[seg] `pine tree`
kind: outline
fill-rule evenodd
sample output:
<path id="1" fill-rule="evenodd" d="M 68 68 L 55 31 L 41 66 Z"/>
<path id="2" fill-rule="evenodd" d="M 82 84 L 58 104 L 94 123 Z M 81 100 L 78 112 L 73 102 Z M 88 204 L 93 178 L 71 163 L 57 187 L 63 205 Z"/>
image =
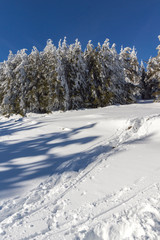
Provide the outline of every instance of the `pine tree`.
<path id="1" fill-rule="evenodd" d="M 103 85 L 104 93 L 106 98 L 105 105 L 111 104 L 124 103 L 126 102 L 125 97 L 124 91 L 125 87 L 125 81 L 123 67 L 120 60 L 115 47 L 115 44 L 112 45 L 110 49 L 109 44 L 109 39 L 106 39 L 103 45 L 102 46 L 101 53 L 101 57 L 103 73 L 102 75 L 103 77 Z"/>
<path id="2" fill-rule="evenodd" d="M 28 85 L 26 93 L 26 98 L 25 96 L 26 102 L 25 101 L 26 112 L 36 112 L 38 113 L 40 109 L 39 108 L 39 101 L 37 91 L 37 85 L 39 78 L 40 74 L 39 70 L 40 62 L 40 54 L 36 47 L 33 47 L 32 51 L 29 55 L 28 58 L 28 62 L 27 77 Z"/>
<path id="3" fill-rule="evenodd" d="M 57 50 L 57 67 L 56 69 L 57 73 L 57 77 L 59 93 L 59 109 L 64 110 L 68 110 L 69 108 L 70 103 L 69 102 L 70 90 L 69 88 L 71 84 L 70 85 L 69 78 L 70 66 L 69 66 L 67 57 L 68 55 L 68 47 L 66 42 L 66 38 L 65 37 L 63 41 L 62 44 L 60 39 L 59 44 L 59 46 Z"/>
<path id="4" fill-rule="evenodd" d="M 10 50 L 10 53 L 8 57 L 8 60 L 4 62 L 3 67 L 2 73 L 3 81 L 3 97 L 1 98 L 2 102 L 1 105 L 1 109 L 3 114 L 7 114 L 9 115 L 13 113 L 17 114 L 20 113 L 21 115 L 20 98 L 21 93 L 20 90 L 21 90 L 20 85 L 20 79 L 17 80 L 16 75 L 17 68 L 21 63 L 22 62 L 21 55 L 23 51 L 24 54 L 25 50 L 20 50 L 22 51 L 19 51 L 14 55 Z"/>
<path id="5" fill-rule="evenodd" d="M 160 45 L 157 46 L 158 53 L 159 54 L 155 57 L 149 59 L 147 67 L 147 78 L 146 82 L 148 86 L 148 93 L 149 97 L 156 100 L 156 101 L 160 101 Z M 158 37 L 160 41 L 160 36 L 158 36 Z"/>
<path id="6" fill-rule="evenodd" d="M 127 88 L 130 93 L 130 102 L 135 102 L 137 98 L 140 98 L 140 87 L 141 73 L 140 68 L 137 57 L 137 54 L 134 47 L 132 49 L 128 47 L 124 48 L 121 48 L 120 57 L 120 61 L 121 59 L 124 69 L 125 79 L 128 84 Z"/>
<path id="7" fill-rule="evenodd" d="M 150 95 L 148 85 L 146 81 L 147 81 L 147 76 L 144 65 L 143 61 L 141 61 L 141 75 L 140 88 L 141 92 L 140 92 L 142 100 L 143 99 L 149 99 L 150 97 Z"/>
<path id="8" fill-rule="evenodd" d="M 14 70 L 15 76 L 15 81 L 18 85 L 17 94 L 17 103 L 19 103 L 17 106 L 17 110 L 20 114 L 25 115 L 26 111 L 26 94 L 28 90 L 28 85 L 29 83 L 27 78 L 28 64 L 28 56 L 26 52 L 26 49 L 21 49 L 23 50 L 18 51 L 15 57 L 19 59 L 16 69 Z"/>
<path id="9" fill-rule="evenodd" d="M 69 70 L 67 77 L 68 77 L 67 81 L 69 90 L 69 109 L 78 109 L 84 107 L 85 92 L 86 88 L 85 81 L 86 67 L 85 62 L 81 48 L 80 41 L 79 43 L 78 38 L 75 42 L 75 44 L 70 45 L 68 51 L 68 60 L 67 58 L 68 64 L 68 72 Z"/>
<path id="10" fill-rule="evenodd" d="M 105 106 L 112 103 L 114 96 L 113 89 L 111 85 L 112 84 L 113 68 L 113 55 L 111 50 L 109 46 L 110 45 L 109 40 L 110 39 L 106 39 L 103 44 L 101 48 L 100 49 L 100 54 L 101 72 L 101 77 L 102 95 L 102 102 L 103 102 L 102 106 Z"/>
<path id="11" fill-rule="evenodd" d="M 28 62 L 27 79 L 29 83 L 28 84 L 28 89 L 26 93 L 26 108 L 27 112 L 29 111 L 33 112 L 42 113 L 49 112 L 49 89 L 50 87 L 45 75 L 45 62 L 43 62 L 43 54 L 38 51 L 36 47 L 33 47 L 31 54 L 28 57 Z"/>
<path id="12" fill-rule="evenodd" d="M 43 77 L 44 75 L 46 97 L 47 99 L 45 108 L 47 112 L 50 112 L 59 108 L 58 91 L 57 70 L 56 72 L 57 64 L 57 50 L 55 46 L 53 45 L 52 40 L 49 39 L 46 46 L 41 54 L 42 67 Z"/>
<path id="13" fill-rule="evenodd" d="M 85 53 L 84 51 L 84 56 L 86 64 L 86 70 L 87 68 L 86 75 L 86 84 L 88 91 L 86 95 L 86 100 L 85 100 L 87 108 L 88 107 L 97 107 L 101 106 L 102 102 L 101 100 L 102 92 L 101 70 L 102 67 L 100 61 L 100 47 L 94 48 L 94 47 L 91 42 L 92 41 L 89 41 L 86 48 Z"/>

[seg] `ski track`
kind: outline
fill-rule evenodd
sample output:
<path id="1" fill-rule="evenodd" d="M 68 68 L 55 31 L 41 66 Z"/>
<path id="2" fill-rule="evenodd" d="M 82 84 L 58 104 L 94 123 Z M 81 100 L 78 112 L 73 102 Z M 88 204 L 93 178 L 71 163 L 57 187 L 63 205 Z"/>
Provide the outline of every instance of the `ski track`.
<path id="1" fill-rule="evenodd" d="M 125 187 L 117 192 L 114 192 L 99 199 L 94 202 L 87 203 L 85 207 L 84 206 L 74 209 L 67 213 L 65 208 L 70 204 L 65 197 L 69 192 L 78 189 L 80 183 L 86 181 L 87 179 L 95 177 L 96 173 L 102 169 L 108 166 L 108 159 L 119 151 L 127 149 L 129 144 L 124 144 L 131 139 L 136 139 L 148 135 L 148 129 L 154 119 L 160 118 L 159 114 L 147 117 L 132 119 L 128 119 L 124 128 L 116 130 L 114 135 L 109 139 L 103 139 L 85 150 L 87 151 L 97 146 L 101 146 L 101 150 L 98 157 L 95 162 L 91 163 L 87 168 L 77 173 L 64 173 L 60 176 L 50 176 L 47 180 L 43 182 L 27 196 L 21 199 L 16 198 L 12 200 L 8 200 L 0 203 L 0 235 L 2 240 L 13 240 L 17 239 L 26 240 L 35 239 L 33 240 L 48 239 L 61 239 L 62 234 L 66 240 L 72 238 L 69 236 L 75 236 L 75 239 L 92 239 L 88 237 L 93 237 L 93 240 L 100 239 L 91 229 L 97 226 L 97 224 L 107 222 L 107 219 L 118 219 L 120 216 L 119 212 L 129 211 L 131 208 L 135 207 L 149 194 L 154 195 L 159 189 L 158 177 L 156 176 L 146 180 L 140 180 L 135 184 L 133 186 Z M 38 231 L 38 227 L 40 221 L 44 226 L 40 233 Z M 25 226 L 26 231 L 24 230 L 20 235 L 19 230 L 22 225 Z M 104 153 L 103 147 L 104 148 L 108 149 L 108 152 Z M 85 209 L 89 209 L 87 213 L 85 215 Z M 13 229 L 16 235 L 12 236 Z M 105 206 L 105 210 L 102 210 Z M 32 233 L 34 228 L 34 234 Z M 117 216 L 114 215 L 116 212 Z M 94 170 L 94 175 L 92 174 Z"/>

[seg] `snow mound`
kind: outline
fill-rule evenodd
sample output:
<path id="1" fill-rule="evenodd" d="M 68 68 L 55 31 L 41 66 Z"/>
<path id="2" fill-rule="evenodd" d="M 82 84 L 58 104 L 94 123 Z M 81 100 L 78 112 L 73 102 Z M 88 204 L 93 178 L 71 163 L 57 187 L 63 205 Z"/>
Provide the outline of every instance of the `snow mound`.
<path id="1" fill-rule="evenodd" d="M 133 140 L 137 141 L 138 139 L 142 139 L 149 136 L 153 134 L 159 134 L 159 132 L 157 132 L 157 129 L 159 125 L 160 119 L 160 115 L 158 114 L 154 115 L 140 118 L 137 118 L 131 119 L 126 122 L 126 126 L 117 134 L 116 138 L 111 141 L 111 145 L 114 147 L 117 147 L 122 144 L 132 139 Z"/>
<path id="2" fill-rule="evenodd" d="M 83 239 L 84 240 L 121 240 L 148 239 L 152 240 L 156 239 L 160 239 L 160 194 L 157 194 L 156 198 L 152 197 L 148 199 L 144 202 L 137 206 L 113 216 L 111 219 L 105 221 L 101 224 L 98 225 L 88 232 Z"/>

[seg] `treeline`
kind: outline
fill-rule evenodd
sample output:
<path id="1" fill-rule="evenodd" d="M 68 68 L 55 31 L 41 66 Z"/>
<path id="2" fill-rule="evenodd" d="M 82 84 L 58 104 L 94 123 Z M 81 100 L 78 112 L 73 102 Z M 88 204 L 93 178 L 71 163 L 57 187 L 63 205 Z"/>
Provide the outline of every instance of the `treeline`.
<path id="1" fill-rule="evenodd" d="M 9 115 L 13 113 L 25 115 L 27 112 L 46 113 L 56 110 L 65 110 L 85 108 L 91 108 L 102 107 L 113 104 L 126 104 L 135 102 L 137 99 L 154 97 L 157 98 L 158 85 L 157 84 L 159 76 L 158 72 L 160 69 L 160 49 L 157 57 L 149 60 L 147 71 L 144 70 L 143 64 L 139 65 L 136 52 L 134 48 L 132 49 L 128 47 L 122 49 L 118 55 L 114 43 L 111 47 L 107 38 L 101 47 L 100 43 L 95 48 L 89 40 L 85 50 L 83 52 L 80 43 L 77 39 L 74 44 L 67 45 L 65 38 L 62 43 L 60 40 L 58 48 L 54 46 L 51 40 L 48 40 L 46 46 L 43 51 L 39 52 L 35 46 L 29 55 L 25 49 L 18 51 L 17 54 L 10 53 L 7 60 L 0 64 L 0 113 Z"/>

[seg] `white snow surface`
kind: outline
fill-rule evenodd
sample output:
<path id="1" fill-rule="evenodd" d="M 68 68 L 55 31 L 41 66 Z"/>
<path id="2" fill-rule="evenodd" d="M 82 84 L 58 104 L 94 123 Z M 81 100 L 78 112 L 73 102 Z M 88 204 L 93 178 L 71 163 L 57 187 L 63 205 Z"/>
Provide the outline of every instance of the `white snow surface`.
<path id="1" fill-rule="evenodd" d="M 153 240 L 160 239 L 160 103 L 141 102 L 136 104 L 121 106 L 111 106 L 103 108 L 62 112 L 55 112 L 51 114 L 28 114 L 27 117 L 14 116 L 7 118 L 0 116 L 0 240 L 105 240 L 142 240 L 146 239 Z"/>

